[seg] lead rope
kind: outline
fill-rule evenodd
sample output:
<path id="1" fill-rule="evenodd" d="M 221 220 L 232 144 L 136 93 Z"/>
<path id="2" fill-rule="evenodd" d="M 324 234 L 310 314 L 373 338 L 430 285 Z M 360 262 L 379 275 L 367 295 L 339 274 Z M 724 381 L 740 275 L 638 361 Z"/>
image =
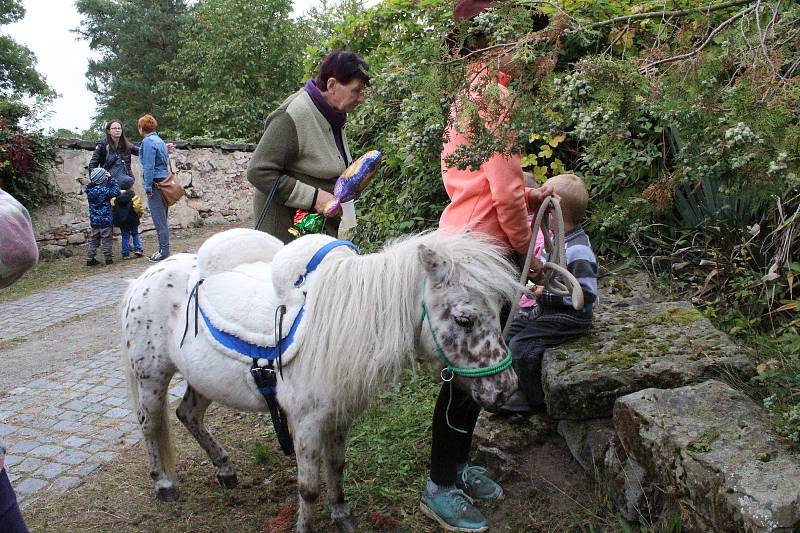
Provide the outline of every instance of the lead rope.
<path id="1" fill-rule="evenodd" d="M 572 274 L 568 271 L 565 258 L 565 241 L 563 216 L 558 199 L 551 195 L 546 197 L 539 207 L 537 214 L 531 225 L 531 238 L 520 278 L 520 284 L 524 286 L 527 284 L 528 273 L 533 260 L 535 246 L 538 234 L 541 229 L 544 239 L 544 246 L 548 256 L 548 261 L 543 264 L 544 273 L 543 284 L 548 291 L 559 296 L 571 296 L 573 308 L 579 311 L 583 306 L 583 293 L 580 285 Z M 508 317 L 502 333 L 503 337 L 507 335 L 514 317 L 518 314 L 521 291 L 517 291 Z M 553 219 L 555 226 L 555 244 L 550 231 L 549 221 L 546 213 L 551 207 L 554 211 Z"/>
<path id="2" fill-rule="evenodd" d="M 454 378 L 452 370 L 446 367 L 447 368 L 442 369 L 441 376 L 443 380 L 448 383 L 449 391 L 449 397 L 445 415 L 447 426 L 452 430 L 462 434 L 467 434 L 470 432 L 456 427 L 451 424 L 449 417 L 449 412 L 451 407 L 453 396 L 453 386 L 452 382 Z M 450 370 L 449 379 L 445 379 L 445 371 Z"/>

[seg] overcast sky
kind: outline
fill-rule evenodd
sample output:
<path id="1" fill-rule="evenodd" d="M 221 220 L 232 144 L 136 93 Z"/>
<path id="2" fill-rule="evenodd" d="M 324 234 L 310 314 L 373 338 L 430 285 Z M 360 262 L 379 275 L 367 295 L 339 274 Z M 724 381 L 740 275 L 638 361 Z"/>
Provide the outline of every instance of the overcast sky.
<path id="1" fill-rule="evenodd" d="M 81 19 L 72 0 L 22 0 L 26 13 L 22 21 L 3 27 L 2 31 L 33 51 L 37 59 L 37 70 L 45 76 L 48 82 L 60 95 L 53 105 L 51 116 L 42 125 L 47 128 L 64 128 L 81 132 L 88 128 L 96 108 L 94 97 L 87 89 L 85 76 L 91 52 L 86 41 L 78 39 L 70 30 L 79 27 Z M 302 14 L 318 0 L 294 0 L 294 15 Z"/>

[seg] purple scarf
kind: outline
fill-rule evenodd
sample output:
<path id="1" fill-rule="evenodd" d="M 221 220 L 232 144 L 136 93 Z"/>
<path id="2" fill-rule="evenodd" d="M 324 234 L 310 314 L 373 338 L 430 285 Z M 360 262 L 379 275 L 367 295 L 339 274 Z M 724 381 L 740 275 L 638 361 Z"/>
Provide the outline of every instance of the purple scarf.
<path id="1" fill-rule="evenodd" d="M 308 80 L 304 88 L 309 95 L 318 110 L 329 123 L 331 125 L 336 146 L 347 166 L 350 163 L 345 152 L 342 134 L 342 129 L 345 123 L 346 118 L 346 114 L 335 109 L 329 105 L 320 91 L 315 84 L 313 80 Z"/>

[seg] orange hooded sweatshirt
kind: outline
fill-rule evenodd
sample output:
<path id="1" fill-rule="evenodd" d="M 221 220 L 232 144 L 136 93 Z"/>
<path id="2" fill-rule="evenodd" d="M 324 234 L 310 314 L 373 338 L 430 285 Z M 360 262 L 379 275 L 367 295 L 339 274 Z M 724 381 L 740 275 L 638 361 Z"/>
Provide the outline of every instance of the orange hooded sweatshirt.
<path id="1" fill-rule="evenodd" d="M 440 230 L 458 232 L 466 229 L 485 234 L 495 239 L 509 251 L 514 250 L 524 257 L 527 252 L 532 233 L 527 220 L 528 211 L 526 191 L 519 155 L 505 156 L 495 154 L 477 170 L 449 168 L 444 161 L 461 145 L 469 142 L 467 136 L 456 127 L 456 109 L 451 112 L 450 120 L 446 130 L 447 141 L 441 155 L 441 165 L 445 189 L 451 201 L 442 214 L 439 223 Z M 480 97 L 477 91 L 484 77 L 490 75 L 487 68 L 482 66 L 474 77 L 469 96 L 471 101 L 478 101 Z M 500 71 L 497 82 L 502 99 L 508 97 L 507 86 L 511 78 Z M 504 114 L 499 120 L 508 120 Z"/>

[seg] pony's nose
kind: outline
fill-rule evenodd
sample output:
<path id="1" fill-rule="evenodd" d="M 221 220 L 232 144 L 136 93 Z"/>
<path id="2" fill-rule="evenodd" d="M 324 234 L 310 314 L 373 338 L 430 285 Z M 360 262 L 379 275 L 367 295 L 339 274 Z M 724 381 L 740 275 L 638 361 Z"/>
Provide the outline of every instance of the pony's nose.
<path id="1" fill-rule="evenodd" d="M 515 373 L 510 369 L 495 375 L 473 380 L 471 388 L 473 397 L 480 404 L 489 409 L 503 405 L 517 388 L 517 381 Z"/>
<path id="2" fill-rule="evenodd" d="M 474 400 L 485 408 L 493 408 L 497 403 L 498 391 L 490 381 L 490 378 L 474 379 L 471 385 L 472 396 Z"/>
<path id="3" fill-rule="evenodd" d="M 497 406 L 500 406 L 506 403 L 506 402 L 518 387 L 518 383 L 516 373 L 510 368 L 498 376 L 499 385 L 497 387 L 496 399 L 495 401 Z"/>

